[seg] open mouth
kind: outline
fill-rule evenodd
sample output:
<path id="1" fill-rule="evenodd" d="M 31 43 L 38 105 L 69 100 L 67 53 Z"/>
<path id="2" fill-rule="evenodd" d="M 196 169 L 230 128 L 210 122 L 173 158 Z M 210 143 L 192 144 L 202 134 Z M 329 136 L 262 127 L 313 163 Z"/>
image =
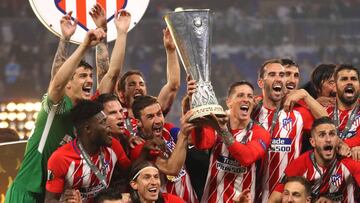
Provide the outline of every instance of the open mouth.
<path id="1" fill-rule="evenodd" d="M 90 94 L 91 92 L 91 86 L 85 86 L 82 88 L 83 92 L 85 92 L 86 94 Z"/>
<path id="2" fill-rule="evenodd" d="M 324 146 L 323 150 L 326 151 L 331 152 L 333 150 L 333 146 L 329 145 L 325 145 L 327 146 Z"/>
<path id="3" fill-rule="evenodd" d="M 336 92 L 332 91 L 331 91 L 329 95 L 331 97 L 336 97 Z"/>
<path id="4" fill-rule="evenodd" d="M 125 128 L 125 123 L 123 122 L 118 122 L 117 125 L 119 128 Z"/>
<path id="5" fill-rule="evenodd" d="M 158 189 L 155 187 L 151 187 L 153 188 L 149 188 L 148 190 L 150 193 L 154 193 L 154 194 L 158 193 Z"/>
<path id="6" fill-rule="evenodd" d="M 280 93 L 282 89 L 282 85 L 280 84 L 274 84 L 272 88 L 275 92 Z"/>
<path id="7" fill-rule="evenodd" d="M 140 92 L 135 92 L 134 96 L 133 97 L 134 99 L 139 96 L 143 96 L 144 95 L 142 91 L 138 91 Z"/>
<path id="8" fill-rule="evenodd" d="M 347 86 L 344 91 L 345 95 L 348 96 L 353 96 L 354 94 L 354 87 L 352 86 Z"/>
<path id="9" fill-rule="evenodd" d="M 160 134 L 162 132 L 163 126 L 154 126 L 153 128 L 153 132 L 156 134 Z"/>
<path id="10" fill-rule="evenodd" d="M 249 106 L 247 105 L 241 105 L 240 108 L 240 110 L 246 113 L 248 112 L 249 108 Z"/>
<path id="11" fill-rule="evenodd" d="M 289 90 L 294 90 L 295 88 L 295 84 L 293 83 L 288 83 L 287 85 L 286 83 L 286 88 Z"/>

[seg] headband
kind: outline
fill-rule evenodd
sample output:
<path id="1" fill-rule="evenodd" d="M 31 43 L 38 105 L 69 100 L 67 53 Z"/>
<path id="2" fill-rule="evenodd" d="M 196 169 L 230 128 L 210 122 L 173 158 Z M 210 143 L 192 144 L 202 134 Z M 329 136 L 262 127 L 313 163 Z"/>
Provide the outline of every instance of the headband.
<path id="1" fill-rule="evenodd" d="M 145 167 L 140 170 L 136 173 L 132 179 L 133 182 L 140 174 L 142 172 L 146 169 L 151 168 L 158 170 L 156 167 L 152 166 L 149 166 Z"/>

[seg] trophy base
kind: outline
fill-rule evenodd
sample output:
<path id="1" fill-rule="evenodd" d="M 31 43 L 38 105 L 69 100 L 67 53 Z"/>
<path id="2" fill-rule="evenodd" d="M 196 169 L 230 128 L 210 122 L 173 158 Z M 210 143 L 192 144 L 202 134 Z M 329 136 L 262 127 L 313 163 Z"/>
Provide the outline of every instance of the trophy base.
<path id="1" fill-rule="evenodd" d="M 211 113 L 215 115 L 221 115 L 225 116 L 225 113 L 223 109 L 220 105 L 214 104 L 210 104 L 212 105 L 205 105 L 197 107 L 191 109 L 194 113 L 192 117 L 188 120 L 191 121 L 193 121 L 198 118 L 206 116 L 211 114 Z"/>

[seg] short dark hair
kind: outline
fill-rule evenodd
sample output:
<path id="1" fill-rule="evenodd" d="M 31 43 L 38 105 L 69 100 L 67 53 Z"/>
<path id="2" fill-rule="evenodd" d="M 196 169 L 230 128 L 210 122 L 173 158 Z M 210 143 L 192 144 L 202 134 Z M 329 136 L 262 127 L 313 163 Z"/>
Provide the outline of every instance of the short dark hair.
<path id="1" fill-rule="evenodd" d="M 297 182 L 304 186 L 305 190 L 305 195 L 307 196 L 311 196 L 311 185 L 310 183 L 305 177 L 301 176 L 288 176 L 290 177 L 286 177 L 284 185 L 287 183 L 292 182 Z"/>
<path id="2" fill-rule="evenodd" d="M 336 66 L 335 64 L 319 64 L 313 71 L 311 75 L 311 83 L 317 92 L 319 92 L 321 88 L 322 83 L 325 81 L 330 79 L 334 74 Z"/>
<path id="3" fill-rule="evenodd" d="M 120 101 L 116 95 L 109 93 L 105 93 L 100 95 L 96 98 L 96 101 L 102 104 L 104 104 L 110 101 L 117 101 L 121 102 Z"/>
<path id="4" fill-rule="evenodd" d="M 75 126 L 76 127 L 78 127 L 86 121 L 93 117 L 93 116 L 97 114 L 103 110 L 103 105 L 100 103 L 95 101 L 87 100 L 80 100 L 77 104 L 76 106 L 71 109 L 70 115 Z"/>
<path id="5" fill-rule="evenodd" d="M 354 70 L 357 74 L 358 79 L 359 77 L 359 70 L 351 64 L 340 64 L 336 66 L 336 69 L 334 74 L 335 82 L 338 78 L 338 73 L 343 70 Z"/>
<path id="6" fill-rule="evenodd" d="M 94 198 L 94 203 L 102 203 L 107 200 L 120 200 L 122 199 L 122 195 L 119 189 L 112 188 L 108 188 L 98 193 Z"/>
<path id="7" fill-rule="evenodd" d="M 84 67 L 84 69 L 88 69 L 93 70 L 93 68 L 90 64 L 83 60 L 82 59 L 78 65 L 78 67 Z"/>
<path id="8" fill-rule="evenodd" d="M 271 59 L 267 60 L 263 63 L 258 72 L 258 79 L 260 79 L 264 77 L 265 69 L 265 67 L 269 64 L 278 63 L 282 65 L 282 63 L 281 59 Z"/>
<path id="9" fill-rule="evenodd" d="M 322 117 L 321 117 L 317 119 L 315 119 L 312 125 L 311 131 L 311 135 L 313 135 L 313 131 L 314 131 L 316 127 L 322 124 L 330 124 L 335 125 L 333 121 L 330 117 L 326 116 Z"/>
<path id="10" fill-rule="evenodd" d="M 281 63 L 284 67 L 293 66 L 297 67 L 299 70 L 299 65 L 296 63 L 291 59 L 287 58 L 280 59 L 281 61 Z"/>
<path id="11" fill-rule="evenodd" d="M 144 78 L 142 73 L 140 71 L 136 70 L 131 70 L 126 72 L 121 76 L 121 77 L 118 83 L 118 90 L 121 91 L 125 91 L 126 82 L 125 82 L 128 77 L 132 75 L 138 75 L 143 78 Z"/>
<path id="12" fill-rule="evenodd" d="M 228 97 L 232 95 L 234 91 L 234 89 L 238 86 L 245 85 L 249 86 L 254 92 L 254 88 L 253 85 L 249 82 L 244 80 L 240 80 L 242 81 L 235 82 L 231 84 L 228 90 Z"/>
<path id="13" fill-rule="evenodd" d="M 135 97 L 135 99 L 132 106 L 132 110 L 135 118 L 140 120 L 141 118 L 141 111 L 145 108 L 149 106 L 154 104 L 158 104 L 159 103 L 156 97 L 151 96 L 147 95 L 143 95 Z"/>

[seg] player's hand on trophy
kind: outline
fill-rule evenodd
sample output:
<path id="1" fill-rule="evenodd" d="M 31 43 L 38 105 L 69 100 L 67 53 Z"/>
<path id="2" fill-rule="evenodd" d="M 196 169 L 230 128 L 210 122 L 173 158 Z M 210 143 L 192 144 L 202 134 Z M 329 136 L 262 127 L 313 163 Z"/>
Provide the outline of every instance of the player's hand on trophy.
<path id="1" fill-rule="evenodd" d="M 107 26 L 106 13 L 103 7 L 98 3 L 96 4 L 95 4 L 89 13 L 89 14 L 92 18 L 94 22 L 97 27 L 98 28 L 102 28 L 106 33 L 107 29 Z"/>
<path id="2" fill-rule="evenodd" d="M 216 116 L 216 115 L 212 113 L 208 116 L 202 117 L 195 119 L 194 123 L 195 122 L 200 124 L 198 125 L 206 125 L 211 126 L 214 130 L 218 132 L 227 131 L 229 130 L 227 126 L 227 125 L 229 118 L 227 114 L 224 116 Z"/>
<path id="3" fill-rule="evenodd" d="M 88 31 L 82 44 L 84 46 L 87 48 L 95 46 L 101 42 L 106 36 L 106 34 L 102 28 L 99 28 L 95 30 L 90 30 Z"/>
<path id="4" fill-rule="evenodd" d="M 321 96 L 323 97 L 319 97 L 315 100 L 323 106 L 325 107 L 334 106 L 336 102 L 336 98 L 334 97 L 325 97 Z"/>
<path id="5" fill-rule="evenodd" d="M 296 103 L 300 100 L 304 99 L 305 97 L 309 96 L 309 95 L 306 90 L 302 89 L 298 89 L 300 90 L 295 90 L 289 93 L 285 98 L 285 100 L 283 104 L 283 109 L 287 112 L 291 111 L 295 103 Z"/>
<path id="6" fill-rule="evenodd" d="M 185 115 L 182 116 L 180 120 L 181 123 L 180 132 L 186 136 L 189 136 L 191 132 L 195 127 L 195 124 L 191 122 L 190 121 L 191 116 L 193 115 L 193 111 L 189 110 L 191 111 L 186 112 Z"/>
<path id="7" fill-rule="evenodd" d="M 197 84 L 196 85 L 196 80 L 191 79 L 191 76 L 189 75 L 187 75 L 187 94 L 189 97 L 191 101 L 191 99 L 192 95 L 196 92 Z"/>
<path id="8" fill-rule="evenodd" d="M 81 195 L 79 191 L 79 190 L 70 189 L 66 189 L 62 196 L 60 200 L 61 203 L 82 203 Z"/>
<path id="9" fill-rule="evenodd" d="M 60 21 L 60 26 L 63 39 L 68 40 L 71 38 L 71 37 L 75 32 L 77 25 L 78 21 L 76 20 L 78 19 L 72 20 L 71 15 L 72 15 L 72 11 L 70 11 L 67 15 L 63 16 Z"/>
<path id="10" fill-rule="evenodd" d="M 116 11 L 114 15 L 114 21 L 118 36 L 120 34 L 126 34 L 129 28 L 131 20 L 131 16 L 130 13 L 124 10 L 119 10 L 121 11 Z"/>
<path id="11" fill-rule="evenodd" d="M 166 29 L 163 29 L 163 40 L 164 46 L 166 50 L 167 51 L 174 52 L 176 49 L 176 47 L 171 35 L 170 31 L 167 27 Z"/>

